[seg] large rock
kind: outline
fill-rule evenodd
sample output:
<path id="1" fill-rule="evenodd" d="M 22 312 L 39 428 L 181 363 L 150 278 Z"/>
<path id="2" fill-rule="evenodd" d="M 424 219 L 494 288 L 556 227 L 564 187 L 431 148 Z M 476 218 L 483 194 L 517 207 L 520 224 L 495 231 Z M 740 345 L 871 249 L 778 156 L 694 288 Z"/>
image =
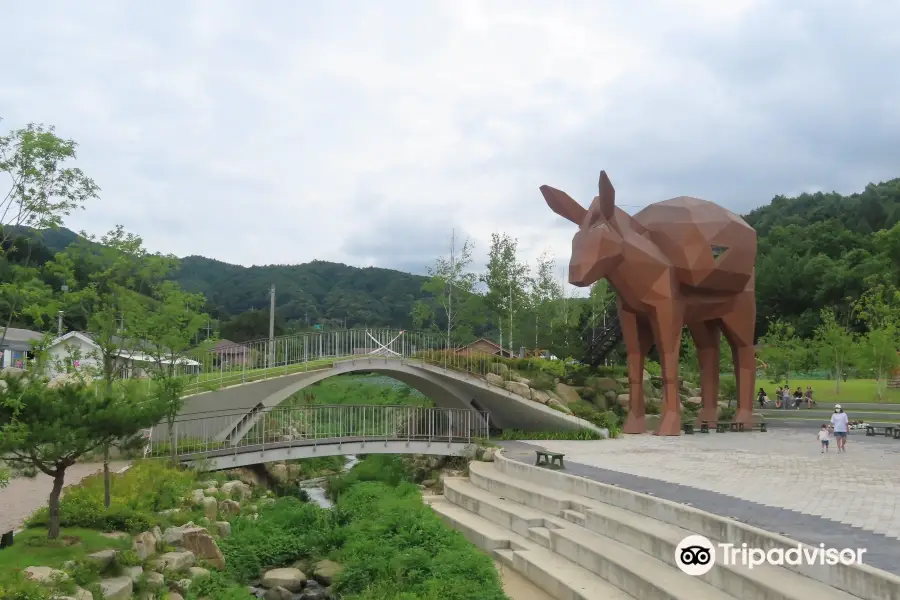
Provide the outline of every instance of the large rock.
<path id="1" fill-rule="evenodd" d="M 689 397 L 687 398 L 685 403 L 694 405 L 698 405 L 698 406 L 702 404 L 702 399 L 703 398 L 694 396 L 695 397 Z"/>
<path id="2" fill-rule="evenodd" d="M 548 392 L 532 389 L 531 392 L 531 399 L 542 404 L 547 404 L 551 397 Z"/>
<path id="3" fill-rule="evenodd" d="M 44 566 L 34 566 L 23 569 L 24 578 L 43 584 L 51 583 L 59 581 L 64 581 L 68 580 L 68 575 L 63 571 Z M 8 367 L 9 370 L 15 367 Z"/>
<path id="4" fill-rule="evenodd" d="M 226 537 L 230 536 L 231 532 L 231 524 L 226 521 L 216 521 L 215 524 L 218 533 L 220 537 Z"/>
<path id="5" fill-rule="evenodd" d="M 160 573 L 150 571 L 145 573 L 145 579 L 147 586 L 150 590 L 161 588 L 165 583 L 165 577 Z"/>
<path id="6" fill-rule="evenodd" d="M 196 557 L 191 551 L 175 551 L 166 553 L 160 556 L 159 560 L 163 569 L 170 569 L 176 571 L 184 571 L 196 564 Z"/>
<path id="7" fill-rule="evenodd" d="M 630 398 L 629 394 L 621 394 L 617 396 L 616 401 L 620 406 L 624 407 L 628 407 L 629 405 Z"/>
<path id="8" fill-rule="evenodd" d="M 531 389 L 525 384 L 520 382 L 514 381 L 509 381 L 505 383 L 505 388 L 509 391 L 515 394 L 527 399 L 531 400 Z"/>
<path id="9" fill-rule="evenodd" d="M 321 586 L 318 582 L 312 580 L 307 582 L 307 584 L 302 593 L 299 595 L 298 600 L 329 600 L 333 597 L 329 593 L 327 588 Z"/>
<path id="10" fill-rule="evenodd" d="M 236 515 L 240 513 L 240 504 L 236 501 L 227 499 L 219 502 L 218 509 L 223 515 Z"/>
<path id="11" fill-rule="evenodd" d="M 498 386 L 503 386 L 504 380 L 502 376 L 492 373 L 487 373 L 485 376 L 486 381 L 491 384 Z"/>
<path id="12" fill-rule="evenodd" d="M 657 429 L 659 425 L 661 420 L 661 416 L 657 414 L 646 414 L 645 417 L 645 424 L 647 432 L 653 432 Z"/>
<path id="13" fill-rule="evenodd" d="M 104 579 L 100 580 L 100 587 L 103 594 L 104 600 L 128 600 L 131 598 L 133 589 L 133 580 L 128 576 L 121 576 L 112 578 Z"/>
<path id="14" fill-rule="evenodd" d="M 264 465 L 271 478 L 278 482 L 283 484 L 288 482 L 290 479 L 290 473 L 287 464 L 283 463 L 273 463 Z"/>
<path id="15" fill-rule="evenodd" d="M 224 556 L 208 531 L 202 528 L 195 528 L 184 531 L 183 540 L 183 545 L 185 549 L 193 553 L 198 559 L 207 561 L 207 562 L 221 571 L 225 568 Z"/>
<path id="16" fill-rule="evenodd" d="M 130 577 L 133 583 L 137 583 L 141 578 L 144 574 L 143 567 L 139 566 L 133 566 L 131 567 L 124 567 L 122 570 L 122 575 Z"/>
<path id="17" fill-rule="evenodd" d="M 547 402 L 547 406 L 569 415 L 573 414 L 571 410 L 566 405 L 561 402 L 552 398 Z"/>
<path id="18" fill-rule="evenodd" d="M 323 560 L 315 563 L 313 570 L 313 578 L 324 585 L 327 586 L 331 585 L 335 577 L 339 576 L 344 570 L 344 566 L 339 563 L 329 560 Z"/>
<path id="19" fill-rule="evenodd" d="M 206 577 L 210 575 L 210 571 L 204 568 L 195 566 L 188 569 L 188 574 L 189 578 L 194 579 L 201 577 Z"/>
<path id="20" fill-rule="evenodd" d="M 167 528 L 163 534 L 162 538 L 164 542 L 171 545 L 180 546 L 185 532 L 187 530 L 195 528 L 196 526 L 193 522 L 189 522 L 181 526 Z"/>
<path id="21" fill-rule="evenodd" d="M 642 386 L 645 399 L 658 397 L 659 395 L 658 391 L 652 385 L 650 381 L 646 379 L 642 381 Z"/>
<path id="22" fill-rule="evenodd" d="M 263 600 L 293 600 L 294 596 L 293 592 L 283 587 L 278 586 L 265 591 L 264 595 L 262 596 Z"/>
<path id="23" fill-rule="evenodd" d="M 614 391 L 619 388 L 619 384 L 614 379 L 606 377 L 599 377 L 590 379 L 591 387 L 597 390 L 604 391 L 612 390 Z"/>
<path id="24" fill-rule="evenodd" d="M 217 515 L 218 505 L 217 500 L 213 497 L 204 497 L 202 501 L 202 506 L 205 517 L 211 521 L 215 521 Z"/>
<path id="25" fill-rule="evenodd" d="M 192 499 L 194 504 L 198 504 L 202 502 L 205 496 L 205 492 L 201 489 L 196 489 L 192 491 Z"/>
<path id="26" fill-rule="evenodd" d="M 558 383 L 555 391 L 563 403 L 568 404 L 581 400 L 581 398 L 577 391 L 572 387 L 562 383 Z"/>
<path id="27" fill-rule="evenodd" d="M 118 553 L 115 549 L 107 549 L 92 553 L 87 555 L 87 559 L 95 564 L 102 570 L 112 563 L 115 559 Z"/>
<path id="28" fill-rule="evenodd" d="M 94 600 L 93 594 L 90 592 L 80 587 L 76 586 L 72 594 L 64 596 L 54 596 L 55 599 L 60 600 Z"/>
<path id="29" fill-rule="evenodd" d="M 251 495 L 251 487 L 242 481 L 229 481 L 221 486 L 221 492 L 228 498 L 241 500 L 249 498 Z"/>
<path id="30" fill-rule="evenodd" d="M 306 582 L 307 578 L 303 572 L 295 568 L 277 568 L 265 572 L 261 579 L 260 585 L 266 588 L 282 587 L 292 592 L 297 592 L 301 590 Z"/>

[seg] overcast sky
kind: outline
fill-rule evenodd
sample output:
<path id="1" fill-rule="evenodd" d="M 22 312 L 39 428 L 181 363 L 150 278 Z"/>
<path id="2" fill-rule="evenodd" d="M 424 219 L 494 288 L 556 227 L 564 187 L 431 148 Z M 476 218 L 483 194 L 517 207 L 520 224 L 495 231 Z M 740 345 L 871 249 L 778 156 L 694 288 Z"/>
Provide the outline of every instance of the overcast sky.
<path id="1" fill-rule="evenodd" d="M 298 263 L 318 259 L 423 272 L 436 255 L 446 253 L 452 228 L 472 238 L 481 263 L 493 230 L 519 238 L 524 259 L 549 251 L 565 266 L 574 227 L 549 211 L 537 188 L 548 183 L 586 204 L 595 195 L 598 172 L 606 168 L 627 211 L 677 195 L 702 196 L 742 214 L 777 195 L 817 190 L 860 191 L 868 182 L 900 177 L 900 1 L 776 0 L 542 1 L 517 0 L 243 1 L 65 2 L 0 0 L 0 128 L 7 130 L 33 121 L 56 125 L 59 135 L 79 141 L 79 165 L 102 186 L 101 198 L 66 223 L 99 235 L 118 223 L 143 236 L 150 250 L 211 257 L 238 264 Z"/>

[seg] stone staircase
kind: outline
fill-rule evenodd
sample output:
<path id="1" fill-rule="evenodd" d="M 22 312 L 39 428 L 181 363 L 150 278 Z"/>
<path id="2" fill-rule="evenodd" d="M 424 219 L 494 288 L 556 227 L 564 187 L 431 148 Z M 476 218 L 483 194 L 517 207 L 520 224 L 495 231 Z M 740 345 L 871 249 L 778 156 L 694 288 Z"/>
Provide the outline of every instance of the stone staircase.
<path id="1" fill-rule="evenodd" d="M 468 478 L 444 478 L 444 495 L 426 498 L 435 512 L 446 522 L 464 534 L 467 539 L 559 600 L 833 600 L 900 600 L 900 577 L 866 566 L 759 566 L 752 569 L 717 563 L 708 574 L 697 577 L 686 575 L 675 564 L 675 548 L 688 535 L 697 534 L 713 540 L 766 549 L 797 547 L 795 541 L 683 505 L 609 485 L 507 459 L 498 452 L 494 462 L 471 462 Z"/>

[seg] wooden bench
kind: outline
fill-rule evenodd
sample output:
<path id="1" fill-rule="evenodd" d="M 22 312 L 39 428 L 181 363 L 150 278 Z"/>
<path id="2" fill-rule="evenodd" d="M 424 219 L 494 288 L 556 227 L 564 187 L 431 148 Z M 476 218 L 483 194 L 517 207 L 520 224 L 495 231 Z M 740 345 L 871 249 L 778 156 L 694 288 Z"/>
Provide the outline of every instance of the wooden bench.
<path id="1" fill-rule="evenodd" d="M 689 435 L 694 434 L 694 428 L 693 424 L 689 423 L 684 423 L 683 426 L 683 430 L 685 434 Z"/>
<path id="2" fill-rule="evenodd" d="M 564 469 L 564 465 L 563 461 L 564 455 L 563 453 L 557 453 L 539 450 L 536 450 L 536 459 L 535 466 L 545 466 L 549 468 L 557 468 L 557 463 L 559 469 Z"/>
<path id="3" fill-rule="evenodd" d="M 735 432 L 740 431 L 744 431 L 744 424 L 742 423 L 727 421 L 720 421 L 716 423 L 716 432 L 725 432 L 729 430 Z"/>
<path id="4" fill-rule="evenodd" d="M 900 439 L 900 436 L 896 433 L 897 429 L 893 426 L 877 426 L 868 425 L 866 428 L 866 436 L 874 436 L 878 435 L 878 432 L 881 431 L 885 437 L 892 437 Z"/>
<path id="5" fill-rule="evenodd" d="M 900 425 L 895 425 L 893 431 L 893 438 L 896 439 L 900 439 Z"/>
<path id="6" fill-rule="evenodd" d="M 709 423 L 706 421 L 701 421 L 700 429 L 700 433 L 704 433 L 706 434 L 710 433 L 709 427 Z"/>

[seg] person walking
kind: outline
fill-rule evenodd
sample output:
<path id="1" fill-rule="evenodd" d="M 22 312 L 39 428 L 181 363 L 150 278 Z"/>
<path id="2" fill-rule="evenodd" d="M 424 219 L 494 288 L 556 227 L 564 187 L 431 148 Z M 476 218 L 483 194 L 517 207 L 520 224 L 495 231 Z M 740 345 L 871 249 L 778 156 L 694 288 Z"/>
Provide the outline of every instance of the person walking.
<path id="1" fill-rule="evenodd" d="M 768 398 L 764 388 L 760 388 L 758 394 L 758 401 L 761 409 L 766 407 L 765 406 L 768 401 Z"/>
<path id="2" fill-rule="evenodd" d="M 827 424 L 822 424 L 819 432 L 816 438 L 820 441 L 821 453 L 825 453 L 828 451 L 829 447 L 830 432 L 829 432 Z"/>
<path id="3" fill-rule="evenodd" d="M 835 404 L 834 413 L 831 418 L 831 423 L 834 429 L 834 435 L 837 447 L 839 453 L 845 452 L 846 439 L 849 432 L 849 420 L 848 416 L 843 410 L 841 404 Z"/>

